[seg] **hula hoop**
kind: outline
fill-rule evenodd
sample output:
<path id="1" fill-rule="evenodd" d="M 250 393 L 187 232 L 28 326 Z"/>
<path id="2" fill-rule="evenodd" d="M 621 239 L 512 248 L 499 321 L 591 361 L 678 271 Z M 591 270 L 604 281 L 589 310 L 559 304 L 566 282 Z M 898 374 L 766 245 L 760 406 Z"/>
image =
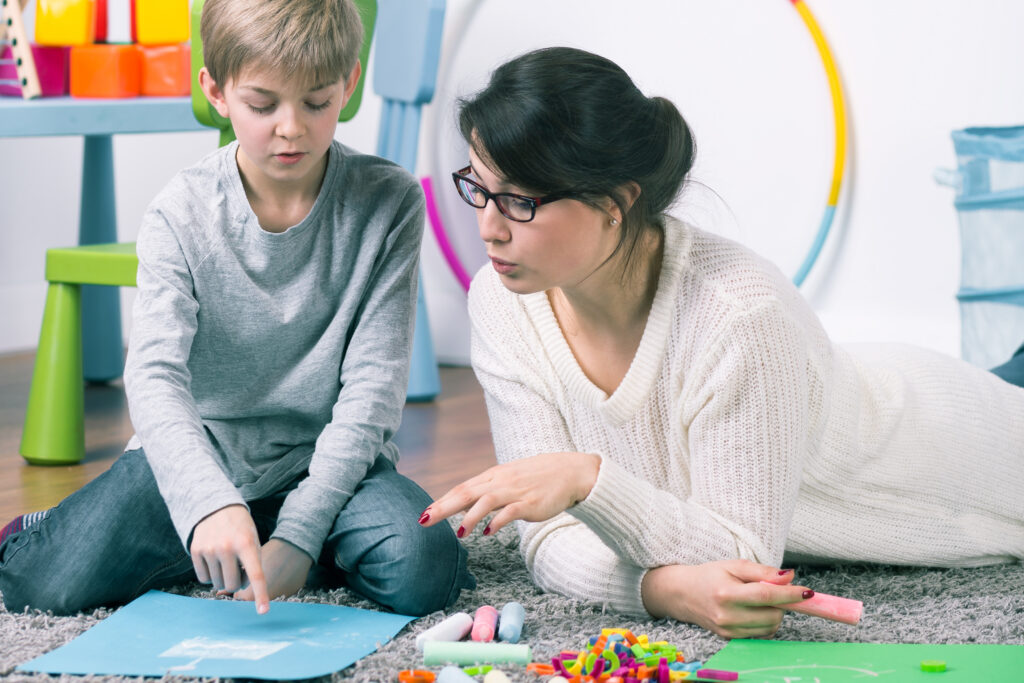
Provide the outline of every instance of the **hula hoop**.
<path id="1" fill-rule="evenodd" d="M 823 217 L 808 253 L 792 279 L 797 288 L 801 286 L 820 255 L 832 227 L 844 177 L 847 140 L 847 114 L 838 69 L 828 43 L 815 18 L 803 0 L 789 0 L 802 18 L 816 45 L 829 85 L 834 121 L 834 158 L 831 183 Z M 471 279 L 448 238 L 432 189 L 432 180 L 424 176 L 421 180 L 424 190 L 428 217 L 439 246 L 447 263 L 464 290 L 468 292 Z M 480 4 L 476 4 L 472 6 L 473 12 Z"/>
<path id="2" fill-rule="evenodd" d="M 820 255 L 833 223 L 844 174 L 847 137 L 847 118 L 839 73 L 829 46 L 814 16 L 802 0 L 789 0 L 800 15 L 812 36 L 819 53 L 829 84 L 834 119 L 835 149 L 831 185 L 822 220 L 811 247 L 793 279 L 795 286 L 800 287 Z"/>

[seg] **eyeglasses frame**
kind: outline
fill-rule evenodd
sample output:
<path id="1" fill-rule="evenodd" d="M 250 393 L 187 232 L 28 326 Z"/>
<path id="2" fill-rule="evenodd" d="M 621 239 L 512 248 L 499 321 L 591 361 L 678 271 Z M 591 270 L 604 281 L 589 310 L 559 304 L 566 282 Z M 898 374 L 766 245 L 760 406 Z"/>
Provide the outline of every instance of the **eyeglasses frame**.
<path id="1" fill-rule="evenodd" d="M 494 200 L 499 212 L 505 217 L 515 222 L 526 223 L 535 219 L 537 207 L 562 199 L 571 197 L 573 193 L 554 193 L 538 197 L 505 192 L 501 193 L 493 193 L 489 191 L 478 182 L 468 177 L 473 167 L 469 165 L 464 168 L 451 174 L 459 196 L 467 203 L 475 208 L 481 209 L 486 207 L 487 201 Z M 500 197 L 508 197 L 518 200 L 526 201 L 531 206 L 531 216 L 527 219 L 519 219 L 508 215 L 502 207 L 502 203 L 496 200 Z M 462 193 L 459 185 L 460 181 L 465 181 L 479 190 L 485 197 L 484 206 L 478 206 L 468 201 Z"/>

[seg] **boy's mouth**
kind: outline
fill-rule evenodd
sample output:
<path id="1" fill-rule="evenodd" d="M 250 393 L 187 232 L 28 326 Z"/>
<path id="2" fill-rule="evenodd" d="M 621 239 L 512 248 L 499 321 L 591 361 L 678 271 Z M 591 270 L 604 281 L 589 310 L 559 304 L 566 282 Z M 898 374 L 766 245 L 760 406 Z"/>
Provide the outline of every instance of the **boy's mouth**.
<path id="1" fill-rule="evenodd" d="M 279 153 L 274 155 L 277 160 L 285 164 L 293 164 L 299 162 L 306 154 L 302 152 L 288 152 L 286 153 Z"/>

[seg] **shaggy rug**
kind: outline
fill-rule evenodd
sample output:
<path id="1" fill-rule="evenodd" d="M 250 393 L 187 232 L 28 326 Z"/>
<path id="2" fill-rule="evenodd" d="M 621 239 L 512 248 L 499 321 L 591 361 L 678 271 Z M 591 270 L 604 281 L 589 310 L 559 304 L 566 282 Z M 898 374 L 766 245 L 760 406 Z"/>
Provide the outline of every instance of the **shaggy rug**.
<path id="1" fill-rule="evenodd" d="M 1018 565 L 959 570 L 864 566 L 833 568 L 796 567 L 798 582 L 819 591 L 863 600 L 865 614 L 857 628 L 790 612 L 786 617 L 776 639 L 835 642 L 1024 644 L 1024 566 Z M 522 642 L 532 645 L 535 661 L 546 661 L 563 649 L 580 649 L 588 638 L 606 627 L 623 627 L 678 646 L 689 658 L 706 659 L 723 647 L 726 642 L 700 628 L 666 620 L 634 620 L 605 612 L 601 607 L 542 593 L 533 586 L 518 551 L 515 531 L 506 527 L 490 538 L 475 534 L 466 541 L 472 570 L 480 586 L 464 593 L 448 613 L 439 612 L 410 623 L 396 638 L 351 667 L 319 680 L 388 683 L 396 681 L 399 670 L 424 667 L 414 644 L 415 636 L 457 610 L 471 613 L 483 603 L 499 607 L 511 599 L 521 602 L 527 610 Z M 112 613 L 104 609 L 65 618 L 37 612 L 13 614 L 0 608 L 0 681 L 124 681 L 133 679 L 106 676 L 54 677 L 16 672 L 14 667 L 69 641 Z M 373 609 L 373 605 L 343 590 L 304 590 L 294 600 L 345 605 Z M 513 682 L 538 681 L 537 677 L 520 668 L 504 668 Z M 211 595 L 196 586 L 185 586 L 174 591 L 188 595 Z"/>

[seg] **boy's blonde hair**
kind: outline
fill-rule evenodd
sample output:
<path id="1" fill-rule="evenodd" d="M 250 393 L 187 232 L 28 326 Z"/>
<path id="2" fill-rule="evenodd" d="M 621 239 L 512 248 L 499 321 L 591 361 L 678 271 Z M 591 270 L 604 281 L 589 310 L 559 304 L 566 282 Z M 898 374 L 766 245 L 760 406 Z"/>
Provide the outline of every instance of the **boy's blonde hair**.
<path id="1" fill-rule="evenodd" d="M 303 79 L 313 88 L 335 83 L 350 74 L 357 61 L 363 37 L 362 21 L 353 0 L 206 0 L 202 9 L 201 34 L 205 65 L 214 81 L 223 88 L 229 81 L 238 79 L 244 69 L 253 68 Z"/>

